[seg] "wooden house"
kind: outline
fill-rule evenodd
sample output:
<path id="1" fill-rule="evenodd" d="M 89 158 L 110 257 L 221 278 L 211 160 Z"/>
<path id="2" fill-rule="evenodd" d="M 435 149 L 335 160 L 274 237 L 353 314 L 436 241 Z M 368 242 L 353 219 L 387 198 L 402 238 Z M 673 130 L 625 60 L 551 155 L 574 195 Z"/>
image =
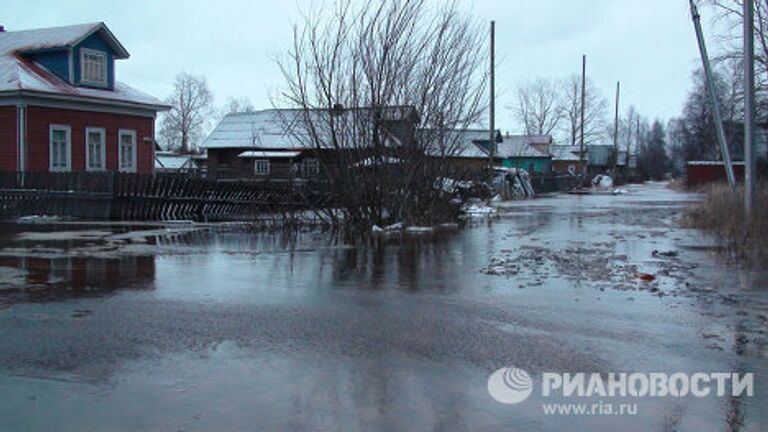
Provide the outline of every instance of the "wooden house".
<path id="1" fill-rule="evenodd" d="M 0 26 L 0 171 L 116 171 L 136 173 L 152 173 L 154 165 L 155 114 L 168 107 L 155 98 L 119 82 L 117 78 L 116 61 L 129 58 L 128 52 L 103 22 L 59 27 L 5 32 Z"/>
<path id="2" fill-rule="evenodd" d="M 580 150 L 580 146 L 560 145 L 552 145 L 550 148 L 550 153 L 552 156 L 552 171 L 559 174 L 570 174 L 575 175 L 582 172 L 581 168 L 582 164 L 586 167 L 586 160 L 582 162 L 579 156 Z"/>
<path id="3" fill-rule="evenodd" d="M 347 142 L 333 142 L 355 126 L 365 129 L 376 121 L 386 136 L 385 145 L 394 148 L 413 140 L 418 117 L 413 107 L 388 107 L 375 110 L 368 108 L 346 108 L 336 107 L 332 109 L 305 110 L 297 109 L 272 109 L 226 115 L 204 141 L 202 147 L 206 150 L 208 177 L 216 179 L 241 179 L 282 181 L 300 179 L 312 179 L 321 176 L 322 167 L 328 167 L 336 163 L 341 152 L 352 151 L 359 153 L 361 143 L 353 142 L 355 137 L 346 136 Z M 337 129 L 333 137 L 328 128 L 332 116 Z M 356 168 L 364 167 L 365 157 L 362 153 Z M 347 169 L 356 167 L 352 163 Z"/>
<path id="4" fill-rule="evenodd" d="M 531 174 L 539 173 L 544 174 L 551 172 L 552 168 L 552 157 L 549 152 L 549 148 L 552 142 L 552 138 L 548 136 L 530 135 L 505 135 L 502 142 L 497 145 L 498 150 L 498 154 L 502 161 L 502 166 L 506 168 L 518 168 L 526 170 Z"/>

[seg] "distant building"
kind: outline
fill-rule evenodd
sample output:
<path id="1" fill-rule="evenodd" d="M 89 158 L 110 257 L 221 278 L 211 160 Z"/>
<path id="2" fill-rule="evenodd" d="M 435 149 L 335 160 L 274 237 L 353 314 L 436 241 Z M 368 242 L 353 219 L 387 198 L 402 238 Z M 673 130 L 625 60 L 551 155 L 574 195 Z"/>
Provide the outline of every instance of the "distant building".
<path id="1" fill-rule="evenodd" d="M 727 177 L 724 162 L 720 161 L 688 161 L 686 167 L 686 182 L 689 187 L 696 187 L 711 183 L 722 182 L 727 182 Z M 743 181 L 745 165 L 743 161 L 734 161 L 732 164 L 734 176 L 737 181 Z"/>
<path id="2" fill-rule="evenodd" d="M 550 148 L 553 143 L 551 136 L 531 135 L 505 135 L 502 142 L 498 144 L 498 155 L 502 162 L 502 167 L 513 168 L 519 168 L 527 170 L 531 174 L 546 174 L 552 172 L 552 155 L 550 155 Z"/>
<path id="3" fill-rule="evenodd" d="M 597 174 L 606 173 L 613 170 L 614 166 L 614 148 L 612 144 L 594 144 L 587 147 L 588 170 L 592 174 Z M 637 169 L 637 154 L 632 151 L 627 159 L 627 150 L 619 150 L 616 159 L 616 168 L 619 173 L 629 173 Z"/>
<path id="4" fill-rule="evenodd" d="M 194 154 L 181 154 L 171 151 L 156 151 L 155 162 L 155 172 L 170 173 L 188 173 L 192 172 L 199 173 L 204 173 L 206 156 Z"/>
<path id="5" fill-rule="evenodd" d="M 580 146 L 560 145 L 554 145 L 550 147 L 550 153 L 552 156 L 552 169 L 555 173 L 576 175 L 582 172 L 581 167 L 582 162 L 580 156 Z M 584 165 L 586 165 L 586 161 L 584 161 Z"/>
<path id="6" fill-rule="evenodd" d="M 444 156 L 449 159 L 454 171 L 464 177 L 475 177 L 489 166 L 488 144 L 490 137 L 490 129 L 448 129 L 441 134 L 431 130 L 425 138 L 434 142 L 429 148 L 430 154 L 436 157 Z M 500 131 L 496 131 L 496 145 L 503 141 Z M 501 159 L 495 153 L 494 164 L 501 164 Z"/>
<path id="7" fill-rule="evenodd" d="M 369 108 L 301 110 L 297 109 L 271 109 L 252 112 L 227 114 L 201 145 L 207 152 L 208 177 L 219 179 L 245 179 L 268 180 L 309 179 L 321 176 L 321 167 L 336 163 L 336 155 L 339 150 L 331 147 L 319 149 L 313 145 L 313 138 L 308 136 L 307 116 L 311 116 L 314 126 L 326 125 L 328 116 L 350 116 L 354 114 L 363 118 L 370 117 L 370 121 L 380 121 L 392 146 L 400 145 L 413 139 L 419 116 L 413 107 L 385 107 L 377 111 Z M 318 135 L 330 142 L 329 131 L 315 130 Z"/>
<path id="8" fill-rule="evenodd" d="M 111 171 L 151 173 L 154 167 L 154 128 L 156 112 L 169 108 L 155 98 L 117 81 L 115 61 L 128 58 L 129 54 L 103 22 L 70 26 L 6 32 L 0 29 L 0 171 Z"/>

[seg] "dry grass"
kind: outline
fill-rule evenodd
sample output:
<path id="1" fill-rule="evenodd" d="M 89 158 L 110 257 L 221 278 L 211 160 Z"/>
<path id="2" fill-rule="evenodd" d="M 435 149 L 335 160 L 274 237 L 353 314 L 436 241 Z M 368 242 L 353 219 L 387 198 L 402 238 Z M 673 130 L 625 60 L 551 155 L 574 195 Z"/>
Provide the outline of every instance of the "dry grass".
<path id="1" fill-rule="evenodd" d="M 730 253 L 751 263 L 763 263 L 768 262 L 768 254 L 763 248 L 768 242 L 768 182 L 763 182 L 758 185 L 755 200 L 755 210 L 747 222 L 744 212 L 744 190 L 740 187 L 735 195 L 726 184 L 720 183 L 708 186 L 703 190 L 704 196 L 703 200 L 685 210 L 682 220 L 683 226 L 705 230 L 721 241 Z"/>

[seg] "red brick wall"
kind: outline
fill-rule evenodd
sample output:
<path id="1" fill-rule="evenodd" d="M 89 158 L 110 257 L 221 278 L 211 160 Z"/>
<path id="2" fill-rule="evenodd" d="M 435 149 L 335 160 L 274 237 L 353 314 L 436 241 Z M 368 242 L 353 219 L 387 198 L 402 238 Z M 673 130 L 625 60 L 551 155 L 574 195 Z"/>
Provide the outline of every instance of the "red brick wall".
<path id="1" fill-rule="evenodd" d="M 32 171 L 47 171 L 49 167 L 49 128 L 51 124 L 71 126 L 72 164 L 72 171 L 85 171 L 85 127 L 95 127 L 106 128 L 106 154 L 107 170 L 114 171 L 118 170 L 118 129 L 125 129 L 135 130 L 137 135 L 137 172 L 145 174 L 153 172 L 154 162 L 153 158 L 154 124 L 154 119 L 146 117 L 94 112 L 59 109 L 30 106 L 27 113 L 27 170 Z M 145 141 L 144 137 L 149 137 L 152 141 Z"/>
<path id="2" fill-rule="evenodd" d="M 0 170 L 14 171 L 17 167 L 16 149 L 17 147 L 17 139 L 16 135 L 17 129 L 16 106 L 0 106 Z"/>

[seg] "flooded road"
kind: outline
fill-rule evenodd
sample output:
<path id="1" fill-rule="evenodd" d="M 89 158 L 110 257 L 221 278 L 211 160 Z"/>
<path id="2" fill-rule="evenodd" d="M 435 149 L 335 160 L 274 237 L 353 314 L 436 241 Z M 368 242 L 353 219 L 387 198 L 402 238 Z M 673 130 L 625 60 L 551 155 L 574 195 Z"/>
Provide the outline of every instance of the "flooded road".
<path id="1" fill-rule="evenodd" d="M 460 231 L 432 236 L 383 238 L 373 246 L 344 246 L 323 233 L 303 232 L 294 241 L 236 226 L 109 226 L 0 224 L 0 430 L 82 431 L 185 430 L 489 430 L 762 431 L 768 429 L 768 345 L 768 277 L 765 271 L 740 269 L 713 253 L 713 243 L 696 232 L 678 228 L 674 219 L 693 196 L 670 191 L 662 183 L 630 187 L 628 195 L 567 195 L 502 205 L 498 218 L 475 221 Z M 526 370 L 538 386 L 543 372 L 753 372 L 755 397 L 638 398 L 638 415 L 544 415 L 540 392 L 518 405 L 503 405 L 488 395 L 487 380 L 492 371 L 512 365 Z"/>

